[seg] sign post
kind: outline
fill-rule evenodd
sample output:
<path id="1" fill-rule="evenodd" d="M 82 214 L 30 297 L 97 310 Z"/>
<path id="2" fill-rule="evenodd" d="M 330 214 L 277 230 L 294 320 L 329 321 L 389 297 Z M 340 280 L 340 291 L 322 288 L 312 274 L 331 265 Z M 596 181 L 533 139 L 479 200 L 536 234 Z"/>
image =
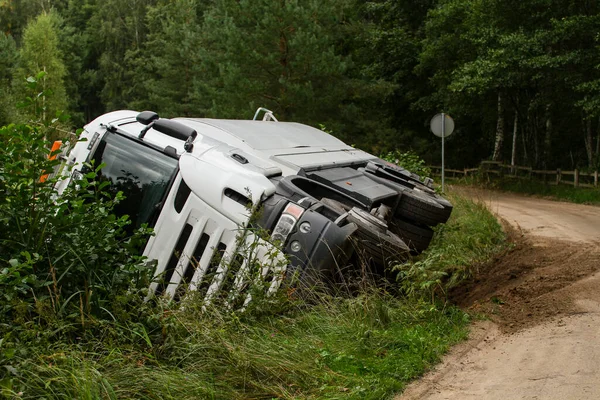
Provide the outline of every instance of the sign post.
<path id="1" fill-rule="evenodd" d="M 432 132 L 435 136 L 441 137 L 442 143 L 442 193 L 444 192 L 445 184 L 445 148 L 444 139 L 452 134 L 454 130 L 454 122 L 452 118 L 448 115 L 444 113 L 440 113 L 435 115 L 430 122 L 430 128 Z"/>

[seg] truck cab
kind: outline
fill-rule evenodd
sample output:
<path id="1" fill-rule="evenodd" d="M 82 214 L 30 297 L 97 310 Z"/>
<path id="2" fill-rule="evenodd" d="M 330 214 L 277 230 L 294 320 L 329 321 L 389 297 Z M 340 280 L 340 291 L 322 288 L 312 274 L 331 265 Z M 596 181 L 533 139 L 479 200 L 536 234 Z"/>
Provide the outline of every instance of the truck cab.
<path id="1" fill-rule="evenodd" d="M 269 111 L 262 120 L 227 120 L 196 118 L 165 119 L 150 111 L 121 110 L 102 115 L 86 125 L 79 141 L 67 156 L 70 173 L 58 183 L 58 192 L 84 175 L 89 167 L 102 165 L 97 179 L 109 181 L 109 191 L 123 193 L 126 199 L 116 206 L 116 213 L 130 216 L 132 230 L 143 225 L 153 228 L 155 233 L 147 242 L 142 254 L 155 262 L 155 278 L 150 288 L 152 294 L 177 298 L 188 290 L 199 291 L 207 303 L 219 293 L 238 296 L 250 281 L 262 280 L 268 293 L 275 291 L 284 279 L 295 279 L 308 284 L 333 276 L 348 262 L 372 264 L 384 267 L 391 260 L 398 262 L 426 248 L 433 233 L 430 226 L 445 222 L 453 207 L 432 189 L 432 182 L 357 149 L 318 129 L 302 124 L 277 121 Z"/>

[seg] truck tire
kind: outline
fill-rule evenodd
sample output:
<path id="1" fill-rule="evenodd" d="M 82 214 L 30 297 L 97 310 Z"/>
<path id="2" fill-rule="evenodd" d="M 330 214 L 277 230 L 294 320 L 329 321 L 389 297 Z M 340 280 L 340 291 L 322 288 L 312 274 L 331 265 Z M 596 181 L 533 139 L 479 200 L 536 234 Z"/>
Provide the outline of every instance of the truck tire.
<path id="1" fill-rule="evenodd" d="M 406 260 L 411 250 L 402 239 L 387 229 L 387 224 L 363 210 L 356 207 L 348 212 L 347 220 L 356 224 L 358 228 L 355 234 L 355 238 L 358 244 L 358 249 L 356 249 L 359 253 L 362 251 L 366 258 L 376 264 L 385 266 L 388 261 L 397 260 Z"/>
<path id="2" fill-rule="evenodd" d="M 447 209 L 437 201 L 434 197 L 419 190 L 406 190 L 401 193 L 400 200 L 395 213 L 395 217 L 412 221 L 418 224 L 433 226 L 447 221 L 450 215 Z"/>
<path id="3" fill-rule="evenodd" d="M 409 247 L 414 254 L 419 254 L 428 248 L 433 236 L 433 231 L 430 227 L 426 226 L 413 224 L 409 221 L 401 219 L 396 219 L 391 226 L 391 230 L 401 238 Z"/>
<path id="4" fill-rule="evenodd" d="M 449 218 L 451 214 L 453 209 L 453 205 L 448 200 L 436 193 L 434 195 L 436 201 L 444 207 L 447 213 Z"/>
<path id="5" fill-rule="evenodd" d="M 396 218 L 404 218 L 413 221 L 418 224 L 434 226 L 440 223 L 445 223 L 448 219 L 452 211 L 452 205 L 444 199 L 437 195 L 434 190 L 419 183 L 414 184 L 397 179 L 393 180 L 383 177 L 377 176 L 373 173 L 363 169 L 361 171 L 371 179 L 377 182 L 385 185 L 395 190 L 400 194 L 400 198 L 395 213 Z M 443 205 L 439 199 L 443 200 Z"/>

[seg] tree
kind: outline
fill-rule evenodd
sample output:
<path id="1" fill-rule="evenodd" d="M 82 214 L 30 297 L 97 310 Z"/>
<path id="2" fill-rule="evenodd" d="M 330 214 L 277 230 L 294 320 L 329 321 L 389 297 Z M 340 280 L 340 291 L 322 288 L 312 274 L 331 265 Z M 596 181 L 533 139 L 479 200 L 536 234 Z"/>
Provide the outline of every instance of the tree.
<path id="1" fill-rule="evenodd" d="M 354 22 L 355 14 L 352 0 L 334 0 L 327 2 L 284 0 L 275 2 L 266 0 L 217 0 L 205 14 L 202 29 L 202 46 L 199 54 L 203 67 L 202 74 L 193 81 L 198 98 L 203 99 L 208 116 L 250 118 L 258 106 L 269 108 L 282 120 L 295 120 L 314 125 L 323 124 L 347 140 L 356 143 L 367 136 L 361 126 L 372 117 L 359 106 L 365 97 L 379 95 L 377 83 L 366 79 L 355 69 L 351 53 L 352 36 L 356 34 Z"/>
<path id="2" fill-rule="evenodd" d="M 361 23 L 366 42 L 360 58 L 353 58 L 361 64 L 365 75 L 370 79 L 380 83 L 386 89 L 378 102 L 366 105 L 373 113 L 380 109 L 379 124 L 385 124 L 390 132 L 387 136 L 380 138 L 378 142 L 383 145 L 380 150 L 388 151 L 400 148 L 413 148 L 423 154 L 431 153 L 432 142 L 425 121 L 431 116 L 427 110 L 414 106 L 416 101 L 423 95 L 427 88 L 427 81 L 417 76 L 415 69 L 418 63 L 428 10 L 435 4 L 436 0 L 375 0 L 366 2 L 361 11 L 362 19 Z M 377 136 L 383 136 L 380 131 Z"/>
<path id="3" fill-rule="evenodd" d="M 480 120 L 484 124 L 482 128 L 493 147 L 488 146 L 495 160 L 505 157 L 508 149 L 503 146 L 503 141 L 506 113 L 513 112 L 513 145 L 510 151 L 518 153 L 516 135 L 522 131 L 522 159 L 530 164 L 549 167 L 564 165 L 571 161 L 569 155 L 583 150 L 580 133 L 585 132 L 585 142 L 591 142 L 586 116 L 575 106 L 581 97 L 575 89 L 591 75 L 594 56 L 594 34 L 598 29 L 598 5 L 584 1 L 533 0 L 525 2 L 513 0 L 445 0 L 428 15 L 427 32 L 419 68 L 432 76 L 432 95 L 426 97 L 440 102 L 457 110 L 459 115 Z M 496 114 L 495 125 L 485 116 Z M 469 103 L 475 108 L 465 108 Z"/>
<path id="4" fill-rule="evenodd" d="M 60 22 L 59 17 L 55 12 L 41 14 L 29 23 L 24 31 L 23 42 L 20 52 L 19 66 L 15 69 L 13 80 L 15 91 L 19 98 L 23 98 L 29 95 L 25 79 L 30 76 L 36 76 L 40 71 L 45 73 L 40 83 L 40 89 L 46 93 L 41 106 L 41 115 L 33 115 L 25 110 L 23 117 L 28 120 L 34 119 L 48 124 L 56 117 L 58 112 L 65 111 L 67 107 L 67 101 L 64 82 L 66 72 L 59 46 L 57 28 Z"/>
<path id="5" fill-rule="evenodd" d="M 8 123 L 13 113 L 13 102 L 11 96 L 11 85 L 12 75 L 18 59 L 18 53 L 15 42 L 11 36 L 0 32 L 0 127 Z"/>
<path id="6" fill-rule="evenodd" d="M 137 109 L 150 109 L 156 111 L 162 116 L 200 116 L 206 114 L 207 100 L 199 97 L 194 89 L 194 82 L 205 79 L 205 70 L 200 51 L 202 40 L 202 16 L 206 6 L 197 0 L 163 0 L 148 9 L 147 24 L 153 27 L 145 42 L 135 76 L 144 93 L 144 97 L 136 98 L 130 102 L 131 107 Z"/>
<path id="7" fill-rule="evenodd" d="M 101 90 L 100 97 L 104 105 L 105 110 L 126 109 L 131 101 L 144 97 L 143 86 L 143 81 L 136 77 L 136 73 L 139 69 L 139 64 L 145 62 L 142 56 L 142 50 L 148 30 L 145 20 L 148 7 L 154 4 L 156 0 L 105 0 L 98 3 L 89 21 L 87 29 L 90 39 L 90 46 L 96 50 L 99 59 L 96 71 L 98 75 L 97 79 L 101 82 Z"/>
<path id="8" fill-rule="evenodd" d="M 71 120 L 75 126 L 81 126 L 105 111 L 101 95 L 103 84 L 99 71 L 99 61 L 101 54 L 101 50 L 94 40 L 96 33 L 90 26 L 90 21 L 97 12 L 98 7 L 95 0 L 69 0 L 61 13 L 63 19 L 59 34 L 59 49 L 63 55 L 63 59 L 69 77 L 65 82 L 65 86 L 68 97 L 68 108 Z"/>
<path id="9" fill-rule="evenodd" d="M 303 5 L 296 1 L 285 0 L 274 3 L 266 0 L 252 1 L 218 0 L 206 15 L 203 28 L 205 34 L 202 57 L 206 65 L 207 75 L 198 84 L 198 89 L 204 92 L 212 105 L 210 113 L 224 117 L 251 116 L 258 106 L 267 106 L 283 119 L 310 117 L 311 122 L 315 123 L 315 113 L 323 115 L 333 102 L 329 100 L 332 96 L 340 97 L 340 82 L 347 67 L 346 60 L 335 52 L 335 39 L 331 36 L 334 25 L 343 23 L 344 3 L 339 1 L 336 7 L 313 2 Z"/>

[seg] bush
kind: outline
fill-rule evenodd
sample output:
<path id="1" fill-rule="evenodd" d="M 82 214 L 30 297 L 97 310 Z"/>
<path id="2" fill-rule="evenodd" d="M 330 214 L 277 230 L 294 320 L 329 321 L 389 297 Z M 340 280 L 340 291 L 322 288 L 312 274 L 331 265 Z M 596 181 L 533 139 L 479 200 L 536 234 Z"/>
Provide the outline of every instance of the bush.
<path id="1" fill-rule="evenodd" d="M 43 129 L 26 125 L 11 125 L 0 128 L 0 141 L 4 144 L 0 158 L 0 319 L 5 323 L 0 326 L 0 333 L 12 321 L 22 324 L 34 320 L 38 323 L 47 323 L 59 317 L 70 317 L 77 320 L 80 326 L 85 326 L 87 320 L 108 315 L 113 298 L 132 286 L 144 288 L 148 279 L 148 271 L 135 248 L 148 232 L 142 229 L 130 237 L 124 238 L 124 227 L 129 224 L 128 217 L 117 218 L 112 213 L 113 207 L 122 199 L 122 195 L 111 197 L 104 190 L 107 183 L 99 183 L 93 180 L 97 170 L 88 174 L 87 178 L 70 187 L 58 198 L 54 187 L 57 177 L 40 182 L 40 176 L 56 167 L 60 161 L 47 159 L 50 153 Z"/>
<path id="2" fill-rule="evenodd" d="M 417 154 L 411 151 L 402 152 L 398 150 L 395 150 L 381 155 L 379 157 L 389 162 L 393 163 L 406 169 L 421 176 L 422 178 L 431 176 L 431 170 L 425 165 L 425 161 L 420 158 Z"/>

